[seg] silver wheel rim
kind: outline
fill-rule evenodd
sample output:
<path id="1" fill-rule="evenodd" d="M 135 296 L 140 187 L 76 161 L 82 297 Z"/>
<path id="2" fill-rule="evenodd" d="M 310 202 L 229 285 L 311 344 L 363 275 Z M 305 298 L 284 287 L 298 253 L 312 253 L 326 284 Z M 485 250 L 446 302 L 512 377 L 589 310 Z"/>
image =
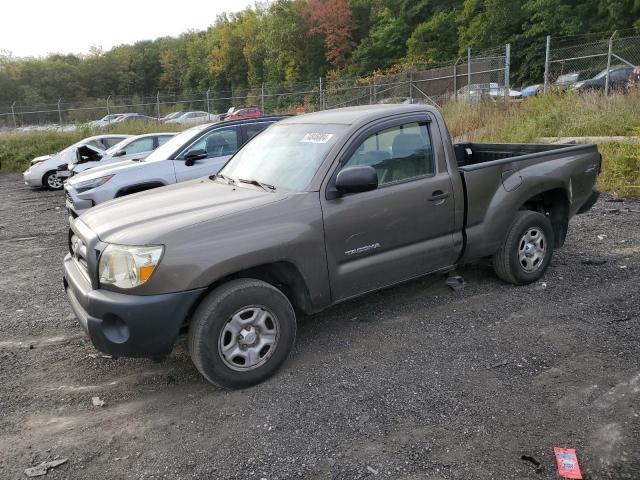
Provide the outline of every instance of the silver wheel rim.
<path id="1" fill-rule="evenodd" d="M 541 229 L 536 227 L 533 227 L 528 229 L 520 240 L 518 247 L 518 257 L 521 268 L 526 272 L 535 272 L 541 267 L 544 262 L 547 246 L 547 241 L 545 236 Z"/>
<path id="2" fill-rule="evenodd" d="M 227 367 L 237 371 L 247 371 L 255 369 L 265 364 L 272 355 L 277 345 L 279 338 L 279 325 L 277 317 L 264 306 L 252 306 L 243 308 L 232 315 L 221 330 L 218 343 L 218 350 L 221 358 Z"/>
<path id="3" fill-rule="evenodd" d="M 58 174 L 52 174 L 48 176 L 47 181 L 48 186 L 53 189 L 58 189 L 62 187 L 62 180 L 56 175 Z"/>

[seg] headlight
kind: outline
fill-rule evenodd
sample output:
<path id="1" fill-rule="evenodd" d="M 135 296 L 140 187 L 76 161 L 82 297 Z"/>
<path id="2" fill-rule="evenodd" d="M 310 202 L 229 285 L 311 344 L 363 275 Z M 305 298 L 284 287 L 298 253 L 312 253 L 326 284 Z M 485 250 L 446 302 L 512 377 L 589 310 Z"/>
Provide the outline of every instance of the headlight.
<path id="1" fill-rule="evenodd" d="M 111 174 L 113 175 L 109 175 L 86 181 L 77 183 L 74 187 L 78 194 L 98 187 L 104 184 L 111 179 L 115 175 Z"/>
<path id="2" fill-rule="evenodd" d="M 159 262 L 163 252 L 164 246 L 130 246 L 110 244 L 105 248 L 100 257 L 99 262 L 99 280 L 101 284 L 113 285 L 123 289 L 136 287 L 146 282 L 152 275 Z"/>

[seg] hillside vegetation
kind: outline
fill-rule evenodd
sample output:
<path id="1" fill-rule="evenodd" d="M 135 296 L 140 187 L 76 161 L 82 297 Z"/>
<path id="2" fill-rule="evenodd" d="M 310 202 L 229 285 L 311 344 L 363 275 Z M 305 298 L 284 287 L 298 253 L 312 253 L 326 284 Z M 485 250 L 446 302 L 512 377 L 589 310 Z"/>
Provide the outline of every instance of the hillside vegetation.
<path id="1" fill-rule="evenodd" d="M 442 110 L 452 136 L 480 142 L 487 141 L 524 143 L 533 142 L 540 137 L 571 136 L 625 136 L 640 135 L 640 93 L 635 92 L 628 95 L 615 95 L 608 97 L 597 95 L 549 95 L 529 98 L 522 102 L 509 104 L 491 102 L 472 104 L 462 102 L 446 104 Z M 14 133 L 0 136 L 0 171 L 23 171 L 33 157 L 58 151 L 72 143 L 92 134 L 98 133 L 82 127 L 79 131 L 63 133 L 47 132 Z M 603 172 L 600 178 L 600 188 L 621 196 L 640 196 L 640 144 L 607 142 L 598 145 L 603 157 Z M 111 127 L 111 131 L 137 134 L 158 131 L 174 131 L 182 127 L 178 125 L 133 124 Z"/>
<path id="2" fill-rule="evenodd" d="M 77 100 L 124 96 L 155 96 L 158 90 L 186 95 L 191 92 L 242 90 L 263 84 L 280 86 L 300 82 L 317 82 L 319 77 L 338 78 L 366 77 L 377 71 L 412 64 L 430 65 L 464 56 L 468 47 L 475 51 L 502 50 L 507 42 L 512 44 L 512 84 L 542 81 L 545 38 L 572 35 L 571 42 L 587 42 L 606 37 L 614 30 L 640 28 L 640 2 L 636 0 L 454 0 L 275 0 L 270 2 L 256 2 L 256 6 L 237 13 L 211 18 L 212 25 L 205 31 L 190 31 L 176 38 L 167 37 L 114 47 L 108 51 L 93 49 L 89 55 L 54 55 L 38 59 L 20 59 L 0 52 L 0 112 L 9 112 L 13 102 L 29 106 L 54 106 L 60 97 L 66 102 Z M 208 15 L 205 3 L 198 15 Z M 607 32 L 594 37 L 585 35 L 592 32 Z"/>

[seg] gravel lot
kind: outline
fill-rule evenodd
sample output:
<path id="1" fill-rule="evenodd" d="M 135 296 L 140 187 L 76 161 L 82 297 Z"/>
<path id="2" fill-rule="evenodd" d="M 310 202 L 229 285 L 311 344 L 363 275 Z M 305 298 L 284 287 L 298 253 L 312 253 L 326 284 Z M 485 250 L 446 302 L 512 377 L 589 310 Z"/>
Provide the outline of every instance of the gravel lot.
<path id="1" fill-rule="evenodd" d="M 0 176 L 0 424 L 0 479 L 25 479 L 24 469 L 45 460 L 68 458 L 68 462 L 48 472 L 47 478 L 59 478 L 354 479 L 362 478 L 445 479 L 557 479 L 552 447 L 576 448 L 585 478 L 640 478 L 640 201 L 599 202 L 592 211 L 573 220 L 565 248 L 557 252 L 543 282 L 520 288 L 502 284 L 485 264 L 459 269 L 468 284 L 463 294 L 450 291 L 439 274 L 347 303 L 300 321 L 297 346 L 282 371 L 266 383 L 243 391 L 223 392 L 204 382 L 191 364 L 183 341 L 166 362 L 101 358 L 89 344 L 71 313 L 62 289 L 62 261 L 66 248 L 67 219 L 61 192 L 32 191 L 22 185 L 19 174 Z M 93 395 L 107 402 L 102 408 L 91 405 Z M 540 468 L 522 458 L 523 454 L 538 460 Z"/>

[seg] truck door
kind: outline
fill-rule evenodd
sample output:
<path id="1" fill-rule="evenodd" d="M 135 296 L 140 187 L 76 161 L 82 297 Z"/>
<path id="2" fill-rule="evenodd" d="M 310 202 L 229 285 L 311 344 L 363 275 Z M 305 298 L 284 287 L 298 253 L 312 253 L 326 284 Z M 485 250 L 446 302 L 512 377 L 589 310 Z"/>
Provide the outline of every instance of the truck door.
<path id="1" fill-rule="evenodd" d="M 237 126 L 229 126 L 231 127 L 218 128 L 208 132 L 198 139 L 183 152 L 174 160 L 175 170 L 177 182 L 180 182 L 210 175 L 217 173 L 220 169 L 237 150 L 239 143 L 239 132 Z M 191 151 L 197 151 L 206 151 L 206 158 L 197 159 L 192 165 L 185 164 L 185 156 Z"/>
<path id="2" fill-rule="evenodd" d="M 355 165 L 370 165 L 377 171 L 379 187 L 372 191 L 348 194 L 333 199 L 330 193 L 322 195 L 322 203 L 328 263 L 333 300 L 340 300 L 424 274 L 453 264 L 459 251 L 454 242 L 454 205 L 450 177 L 442 163 L 438 166 L 437 157 L 444 154 L 440 141 L 436 149 L 431 141 L 430 122 L 423 113 L 416 119 L 387 122 L 359 133 L 343 155 L 326 186 L 326 191 L 331 192 L 338 170 Z"/>

